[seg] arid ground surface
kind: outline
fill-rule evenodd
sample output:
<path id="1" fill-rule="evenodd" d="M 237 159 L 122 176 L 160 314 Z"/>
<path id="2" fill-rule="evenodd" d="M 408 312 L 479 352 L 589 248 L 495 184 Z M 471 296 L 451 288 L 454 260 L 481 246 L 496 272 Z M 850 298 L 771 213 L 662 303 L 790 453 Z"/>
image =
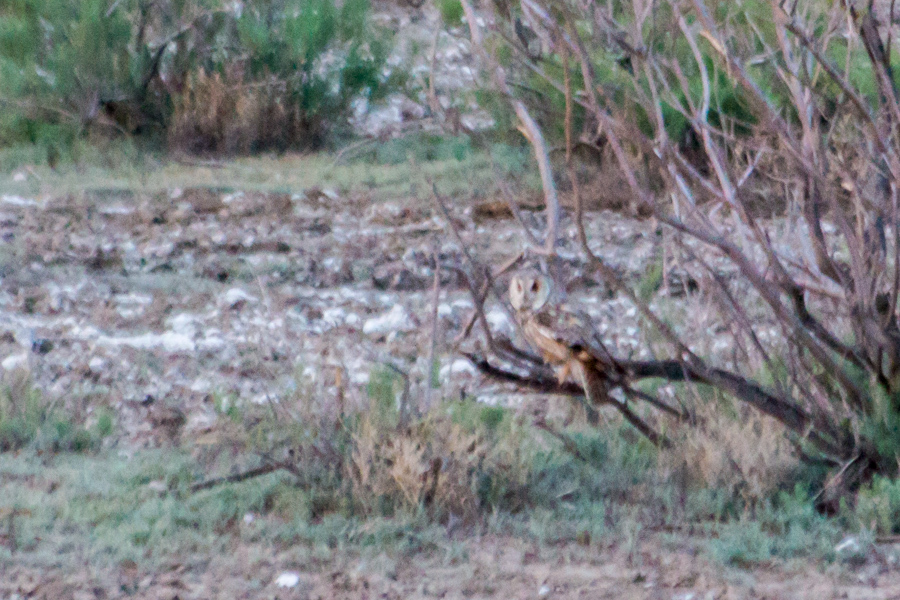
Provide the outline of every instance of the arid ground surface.
<path id="1" fill-rule="evenodd" d="M 0 353 L 6 378 L 28 371 L 36 387 L 84 423 L 92 424 L 104 410 L 113 415 L 115 429 L 96 452 L 75 456 L 28 450 L 0 455 L 0 598 L 557 598 L 900 598 L 900 578 L 893 546 L 879 545 L 855 562 L 779 561 L 747 568 L 722 565 L 708 557 L 703 534 L 635 526 L 601 539 L 558 539 L 532 525 L 518 534 L 510 527 L 446 523 L 390 534 L 394 542 L 367 542 L 384 523 L 337 525 L 324 542 L 290 543 L 283 514 L 246 514 L 196 533 L 175 515 L 169 527 L 180 541 L 167 550 L 163 537 L 151 551 L 131 513 L 157 502 L 161 514 L 177 513 L 166 463 L 215 454 L 205 478 L 229 473 L 229 463 L 213 450 L 235 434 L 229 406 L 278 406 L 290 413 L 298 387 L 330 402 L 363 403 L 371 374 L 386 364 L 407 374 L 414 398 L 422 398 L 433 337 L 434 254 L 443 265 L 462 267 L 466 261 L 421 181 L 405 166 L 339 166 L 321 157 L 287 157 L 191 167 L 171 166 L 119 179 L 27 174 L 0 188 Z M 481 261 L 499 267 L 523 249 L 516 221 L 491 209 L 499 198 L 478 190 L 490 177 L 482 160 L 428 166 L 451 204 L 454 225 Z M 484 380 L 454 352 L 454 340 L 472 315 L 472 304 L 458 271 L 443 267 L 439 284 L 437 350 L 439 387 L 433 401 L 465 395 L 518 408 L 528 402 L 514 391 Z M 597 210 L 588 221 L 603 258 L 637 282 L 658 254 L 660 238 L 653 223 Z M 570 287 L 619 354 L 637 356 L 644 352 L 634 309 L 579 272 L 573 260 Z M 515 336 L 513 324 L 497 303 L 489 303 L 487 317 L 494 329 Z M 286 571 L 300 574 L 293 587 L 278 587 L 276 579 Z M 681 322 L 684 329 L 703 327 L 702 317 Z"/>

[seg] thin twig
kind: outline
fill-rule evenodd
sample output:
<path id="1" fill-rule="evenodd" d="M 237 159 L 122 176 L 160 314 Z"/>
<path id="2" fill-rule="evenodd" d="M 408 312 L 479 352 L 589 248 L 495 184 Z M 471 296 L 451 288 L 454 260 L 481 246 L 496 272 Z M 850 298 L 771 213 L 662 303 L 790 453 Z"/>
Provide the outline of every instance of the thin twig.
<path id="1" fill-rule="evenodd" d="M 237 483 L 273 472 L 284 468 L 282 464 L 278 463 L 270 463 L 250 470 L 224 477 L 217 477 L 193 484 L 190 489 L 191 493 L 215 487 L 222 484 Z"/>
<path id="2" fill-rule="evenodd" d="M 432 394 L 433 384 L 432 379 L 434 375 L 436 367 L 436 352 L 439 329 L 440 274 L 439 246 L 436 241 L 433 245 L 434 271 L 434 275 L 432 295 L 432 315 L 431 340 L 428 359 L 428 372 L 426 377 L 425 400 L 425 411 L 430 410 L 432 405 Z"/>

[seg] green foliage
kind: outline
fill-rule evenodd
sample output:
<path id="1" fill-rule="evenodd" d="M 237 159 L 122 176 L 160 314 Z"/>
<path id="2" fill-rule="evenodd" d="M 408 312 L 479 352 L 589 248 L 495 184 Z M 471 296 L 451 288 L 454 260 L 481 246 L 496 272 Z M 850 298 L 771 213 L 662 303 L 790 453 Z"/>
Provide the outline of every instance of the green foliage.
<path id="1" fill-rule="evenodd" d="M 129 43 L 132 36 L 132 26 L 124 9 L 107 14 L 108 4 L 105 0 L 21 0 L 6 8 L 0 21 L 0 105 L 0 147 L 17 142 L 69 144 L 106 100 L 134 95 L 140 83 Z"/>
<path id="2" fill-rule="evenodd" d="M 857 505 L 852 519 L 864 527 L 878 533 L 888 535 L 900 533 L 900 481 L 879 476 L 875 476 L 872 482 L 860 489 L 857 500 Z"/>
<path id="3" fill-rule="evenodd" d="M 96 450 L 100 444 L 113 430 L 113 416 L 107 411 L 101 411 L 95 424 L 91 428 L 75 422 L 55 403 L 48 400 L 40 390 L 35 387 L 27 377 L 15 374 L 0 385 L 0 452 L 20 449 L 32 445 L 37 448 L 54 452 L 82 452 Z"/>
<path id="4" fill-rule="evenodd" d="M 296 131 L 296 135 L 311 135 L 312 139 L 299 141 L 305 145 L 316 146 L 325 142 L 324 136 L 346 116 L 353 101 L 358 98 L 377 99 L 388 89 L 383 83 L 381 72 L 389 50 L 386 37 L 374 35 L 368 24 L 369 0 L 346 0 L 339 8 L 333 0 L 258 0 L 247 5 L 235 22 L 237 38 L 233 43 L 248 51 L 246 82 L 273 80 L 284 83 L 283 101 L 291 114 L 287 124 Z M 216 66 L 220 71 L 229 67 L 226 63 Z"/>
<path id="5" fill-rule="evenodd" d="M 187 150 L 226 152 L 321 146 L 346 132 L 348 112 L 356 99 L 378 100 L 393 86 L 404 84 L 400 69 L 387 81 L 382 73 L 390 47 L 390 36 L 371 27 L 368 0 L 251 0 L 238 7 L 224 0 L 161 2 L 129 0 L 112 4 L 104 0 L 19 0 L 0 8 L 0 148 L 24 143 L 42 148 L 36 157 L 51 164 L 80 158 L 69 151 L 84 135 L 114 136 L 123 132 L 157 140 L 164 133 L 170 143 Z"/>
<path id="6" fill-rule="evenodd" d="M 491 146 L 490 151 L 492 160 L 496 165 L 500 172 L 507 175 L 522 175 L 531 163 L 533 159 L 530 147 L 520 145 L 516 146 L 502 143 L 496 143 Z"/>
<path id="7" fill-rule="evenodd" d="M 661 258 L 658 260 L 651 262 L 638 283 L 637 290 L 638 297 L 646 303 L 662 288 L 664 274 L 663 267 L 663 262 Z"/>
<path id="8" fill-rule="evenodd" d="M 33 387 L 29 381 L 4 383 L 0 392 L 0 451 L 7 451 L 21 448 L 34 439 L 46 418 L 46 403 L 40 391 Z"/>
<path id="9" fill-rule="evenodd" d="M 437 5 L 439 12 L 444 23 L 449 26 L 458 26 L 464 15 L 464 13 L 461 2 L 458 0 L 438 0 Z"/>
<path id="10" fill-rule="evenodd" d="M 372 414 L 377 422 L 385 426 L 395 425 L 399 416 L 399 409 L 398 398 L 404 388 L 404 382 L 401 375 L 388 367 L 381 367 L 371 372 L 367 386 L 367 394 L 372 404 Z"/>
<path id="11" fill-rule="evenodd" d="M 728 522 L 718 529 L 718 538 L 710 543 L 711 556 L 722 562 L 744 567 L 770 562 L 774 559 L 784 559 L 802 556 L 830 560 L 834 559 L 834 546 L 840 538 L 840 530 L 837 523 L 818 513 L 806 488 L 798 484 L 792 492 L 782 492 L 758 510 L 754 518 L 743 517 L 736 521 Z"/>
<path id="12" fill-rule="evenodd" d="M 392 139 L 379 144 L 369 158 L 375 160 L 378 164 L 393 165 L 400 164 L 411 160 L 417 162 L 452 160 L 462 161 L 470 157 L 473 151 L 470 138 L 466 136 L 444 136 L 426 133 L 418 133 L 400 138 Z"/>

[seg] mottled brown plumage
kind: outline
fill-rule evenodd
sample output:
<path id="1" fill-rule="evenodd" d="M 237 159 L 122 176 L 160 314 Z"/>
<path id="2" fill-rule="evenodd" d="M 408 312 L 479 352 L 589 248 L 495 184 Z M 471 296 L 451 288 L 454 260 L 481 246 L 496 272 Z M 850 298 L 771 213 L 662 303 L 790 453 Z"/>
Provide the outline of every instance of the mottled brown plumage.
<path id="1" fill-rule="evenodd" d="M 524 334 L 531 344 L 540 351 L 545 362 L 556 369 L 560 384 L 571 377 L 583 387 L 586 397 L 590 404 L 598 405 L 609 401 L 610 380 L 614 377 L 618 369 L 614 360 L 594 331 L 589 318 L 583 313 L 563 304 L 558 306 L 551 302 L 552 284 L 550 279 L 540 274 L 520 274 L 513 277 L 509 290 L 510 300 L 516 312 Z"/>

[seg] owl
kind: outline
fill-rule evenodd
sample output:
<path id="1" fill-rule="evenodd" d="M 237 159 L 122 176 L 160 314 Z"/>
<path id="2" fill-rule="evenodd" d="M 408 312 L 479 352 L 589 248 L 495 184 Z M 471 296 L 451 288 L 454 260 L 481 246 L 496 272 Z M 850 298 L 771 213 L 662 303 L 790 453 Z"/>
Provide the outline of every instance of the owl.
<path id="1" fill-rule="evenodd" d="M 551 302 L 552 282 L 549 278 L 540 274 L 523 273 L 512 277 L 509 289 L 510 302 L 515 310 L 524 334 L 531 344 L 540 351 L 545 362 L 555 368 L 560 384 L 572 377 L 583 389 L 589 404 L 600 405 L 610 401 L 609 394 L 611 383 L 617 379 L 621 371 L 616 362 L 595 333 L 587 316 L 565 305 L 558 306 Z"/>

